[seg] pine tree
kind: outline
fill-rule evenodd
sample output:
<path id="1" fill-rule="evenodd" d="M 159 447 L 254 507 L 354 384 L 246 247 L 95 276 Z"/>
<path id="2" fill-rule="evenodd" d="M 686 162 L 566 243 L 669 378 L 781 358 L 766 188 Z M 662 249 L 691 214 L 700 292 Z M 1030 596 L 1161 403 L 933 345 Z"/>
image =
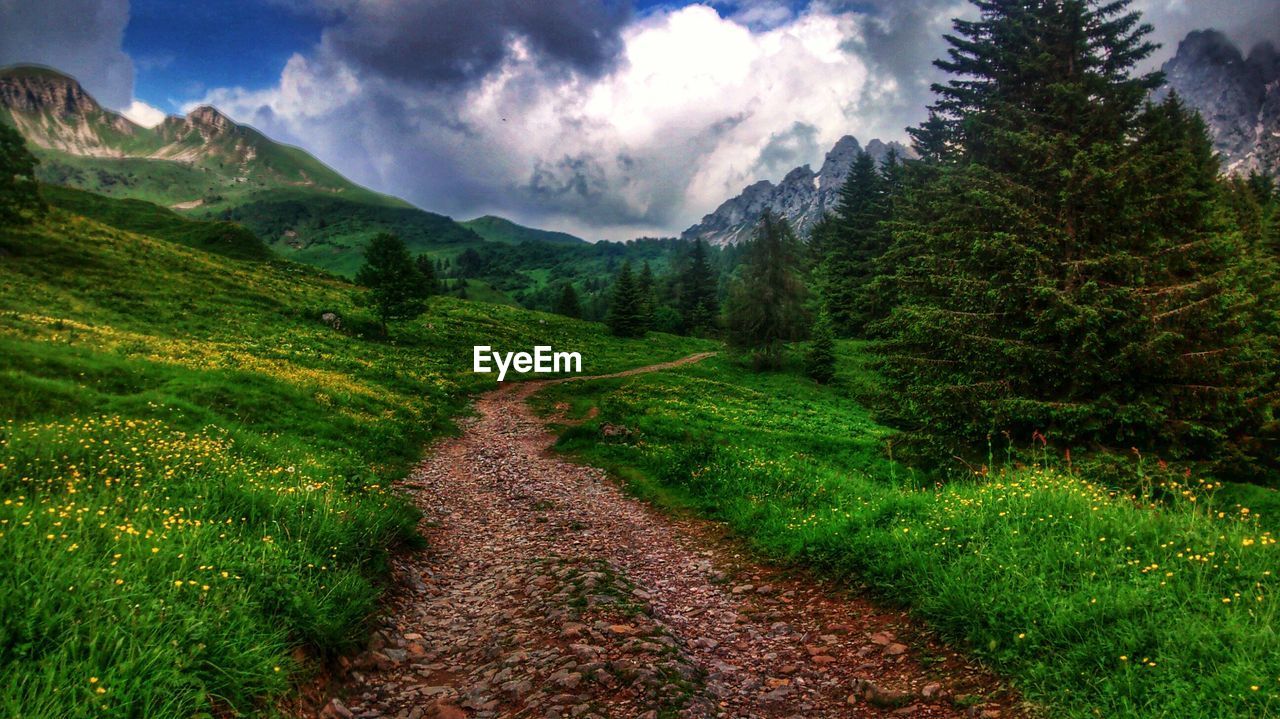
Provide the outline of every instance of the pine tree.
<path id="1" fill-rule="evenodd" d="M 888 206 L 884 176 L 877 170 L 873 157 L 864 151 L 856 157 L 848 177 L 840 190 L 836 214 L 822 241 L 821 280 L 826 306 L 837 332 L 846 336 L 865 334 L 865 325 L 884 314 L 867 288 L 877 272 L 875 262 L 889 246 L 890 239 L 886 225 Z"/>
<path id="2" fill-rule="evenodd" d="M 1124 0 L 1102 4 L 1079 2 L 1032 3 L 997 0 L 975 2 L 982 12 L 978 21 L 956 21 L 949 60 L 936 63 L 959 78 L 939 87 L 930 123 L 913 133 L 930 158 L 903 197 L 889 258 L 897 263 L 890 281 L 901 302 L 880 326 L 888 333 L 884 366 L 901 421 L 949 455 L 1004 429 L 1025 438 L 1038 429 L 1067 442 L 1210 454 L 1250 411 L 1246 399 L 1266 376 L 1264 352 L 1244 328 L 1249 312 L 1242 289 L 1256 282 L 1252 270 L 1231 258 L 1241 251 L 1239 232 L 1224 222 L 1216 196 L 1216 164 L 1202 124 L 1174 99 L 1144 111 L 1144 97 L 1160 78 L 1129 73 L 1153 48 L 1144 38 L 1150 31 Z"/>
<path id="3" fill-rule="evenodd" d="M 39 194 L 35 178 L 36 158 L 27 150 L 23 136 L 10 126 L 0 123 L 0 226 L 26 224 L 30 221 L 30 216 L 41 211 L 44 206 Z"/>
<path id="4" fill-rule="evenodd" d="M 806 293 L 800 269 L 802 248 L 785 220 L 766 212 L 754 237 L 748 245 L 738 276 L 734 279 L 726 308 L 726 324 L 730 346 L 750 355 L 756 369 L 774 369 L 781 366 L 783 343 L 803 338 L 806 328 L 804 304 Z"/>
<path id="5" fill-rule="evenodd" d="M 435 263 L 426 254 L 421 254 L 416 257 L 415 263 L 418 270 L 422 277 L 424 287 L 427 296 L 438 294 L 440 291 L 440 286 L 437 280 L 435 270 Z"/>
<path id="6" fill-rule="evenodd" d="M 427 288 L 422 276 L 403 241 L 389 233 L 380 233 L 373 238 L 365 250 L 364 263 L 355 276 L 356 281 L 370 290 L 368 300 L 380 322 L 383 334 L 387 333 L 387 322 L 391 320 L 411 319 L 422 313 L 426 308 Z"/>
<path id="7" fill-rule="evenodd" d="M 835 379 L 835 335 L 833 323 L 829 313 L 825 309 L 820 311 L 813 326 L 810 344 L 805 360 L 805 370 L 807 375 L 820 384 L 827 384 Z"/>
<path id="8" fill-rule="evenodd" d="M 642 317 L 642 301 L 639 291 L 639 287 L 631 269 L 630 262 L 626 260 L 623 264 L 615 281 L 607 318 L 607 323 L 613 335 L 628 338 L 642 337 L 645 332 Z"/>
<path id="9" fill-rule="evenodd" d="M 556 305 L 555 312 L 561 315 L 573 318 L 581 318 L 582 314 L 578 296 L 571 283 L 565 282 L 563 286 L 561 293 Z"/>
<path id="10" fill-rule="evenodd" d="M 714 325 L 718 309 L 716 276 L 708 260 L 705 242 L 700 239 L 695 241 L 688 261 L 679 279 L 679 308 L 683 320 L 684 330 L 687 334 L 696 334 L 711 329 Z"/>
<path id="11" fill-rule="evenodd" d="M 649 263 L 646 259 L 643 263 L 642 268 L 637 280 L 637 288 L 640 301 L 640 323 L 645 330 L 652 330 L 655 326 L 655 314 L 658 302 L 656 291 L 656 281 Z"/>

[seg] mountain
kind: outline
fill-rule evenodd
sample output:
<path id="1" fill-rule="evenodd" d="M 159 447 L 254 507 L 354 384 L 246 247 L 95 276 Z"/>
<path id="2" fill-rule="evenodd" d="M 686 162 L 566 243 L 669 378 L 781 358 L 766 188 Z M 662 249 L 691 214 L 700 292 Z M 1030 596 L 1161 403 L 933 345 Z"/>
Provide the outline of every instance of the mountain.
<path id="1" fill-rule="evenodd" d="M 37 148 L 76 157 L 121 160 L 165 160 L 180 164 L 202 176 L 202 184 L 234 193 L 269 187 L 293 186 L 339 193 L 374 195 L 352 183 L 304 151 L 275 142 L 250 127 L 238 125 L 210 105 L 198 107 L 184 117 L 170 116 L 154 128 L 145 128 L 98 104 L 73 78 L 47 68 L 20 66 L 0 70 L 0 116 L 12 124 Z M 189 205 L 196 206 L 207 198 L 183 196 Z M 392 197 L 378 196 L 384 203 L 405 205 Z"/>
<path id="2" fill-rule="evenodd" d="M 488 215 L 459 223 L 488 241 L 509 244 L 518 244 L 522 242 L 539 242 L 570 245 L 585 244 L 586 240 L 567 233 L 537 229 L 523 226 L 501 217 Z"/>
<path id="3" fill-rule="evenodd" d="M 1257 44 L 1246 56 L 1225 35 L 1215 30 L 1192 31 L 1181 41 L 1175 55 L 1162 66 L 1168 83 L 1161 94 L 1174 91 L 1203 116 L 1213 136 L 1216 150 L 1222 155 L 1224 171 L 1235 174 L 1257 171 L 1280 179 L 1280 55 L 1271 42 Z"/>
<path id="4" fill-rule="evenodd" d="M 279 255 L 351 275 L 361 262 L 363 245 L 379 231 L 399 234 L 415 253 L 453 254 L 485 242 L 479 235 L 446 216 L 421 210 L 402 200 L 360 187 L 301 149 L 273 141 L 255 129 L 238 124 L 211 106 L 196 107 L 184 117 L 170 116 L 154 128 L 145 128 L 98 104 L 73 78 L 46 67 L 20 66 L 0 69 L 0 121 L 13 125 L 23 134 L 41 161 L 37 177 L 45 183 L 76 188 L 117 198 L 149 201 L 195 218 L 234 221 L 254 233 Z"/>
<path id="5" fill-rule="evenodd" d="M 765 211 L 769 210 L 787 219 L 799 234 L 806 235 L 825 213 L 833 211 L 837 203 L 839 189 L 846 179 L 855 158 L 863 149 L 854 137 L 846 135 L 840 139 L 826 155 L 820 170 L 816 174 L 806 165 L 792 169 L 777 186 L 765 179 L 748 186 L 739 195 L 724 202 L 717 209 L 683 232 L 680 238 L 689 241 L 701 239 L 713 245 L 735 245 L 750 238 Z M 873 138 L 864 149 L 880 163 L 892 148 L 902 157 L 914 157 L 913 151 L 896 142 L 885 143 Z"/>

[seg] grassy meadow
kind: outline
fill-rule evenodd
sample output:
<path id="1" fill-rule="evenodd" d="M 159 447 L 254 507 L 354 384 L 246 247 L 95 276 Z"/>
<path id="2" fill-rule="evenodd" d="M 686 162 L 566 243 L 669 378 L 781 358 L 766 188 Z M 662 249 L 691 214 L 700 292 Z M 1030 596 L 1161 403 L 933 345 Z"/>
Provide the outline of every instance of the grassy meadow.
<path id="1" fill-rule="evenodd" d="M 89 210 L 109 225 L 58 209 L 32 227 L 0 231 L 0 715 L 19 717 L 159 717 L 273 713 L 271 698 L 287 691 L 306 669 L 293 658 L 296 647 L 321 656 L 346 650 L 362 639 L 365 621 L 374 608 L 390 547 L 415 541 L 416 515 L 388 486 L 405 472 L 431 438 L 450 431 L 469 394 L 494 386 L 493 378 L 470 373 L 472 344 L 518 351 L 539 342 L 583 353 L 586 372 L 606 372 L 683 356 L 706 344 L 657 334 L 642 342 L 612 340 L 600 326 L 496 305 L 434 297 L 428 313 L 382 337 L 350 284 L 318 270 L 279 260 L 237 259 L 187 246 L 206 238 L 195 224 L 143 206 L 95 200 Z M 340 330 L 319 320 L 331 310 L 343 318 Z"/>
<path id="2" fill-rule="evenodd" d="M 988 468 L 974 468 L 969 478 L 938 484 L 892 460 L 891 431 L 877 424 L 857 398 L 876 386 L 858 343 L 841 343 L 840 382 L 830 387 L 817 386 L 795 370 L 757 375 L 724 356 L 663 373 L 551 387 L 534 398 L 544 411 L 563 402 L 574 417 L 598 416 L 564 428 L 558 447 L 622 475 L 636 492 L 663 505 L 691 509 L 729 524 L 764 554 L 782 561 L 800 563 L 901 605 L 1011 678 L 1027 698 L 1053 717 L 1264 717 L 1280 715 L 1279 556 L 1272 518 L 1227 499 L 1212 480 L 1161 469 L 1158 460 L 1133 455 L 1134 494 L 1091 481 L 1088 473 L 1028 436 L 1019 455 L 998 454 Z M 604 435 L 603 424 L 628 429 Z"/>

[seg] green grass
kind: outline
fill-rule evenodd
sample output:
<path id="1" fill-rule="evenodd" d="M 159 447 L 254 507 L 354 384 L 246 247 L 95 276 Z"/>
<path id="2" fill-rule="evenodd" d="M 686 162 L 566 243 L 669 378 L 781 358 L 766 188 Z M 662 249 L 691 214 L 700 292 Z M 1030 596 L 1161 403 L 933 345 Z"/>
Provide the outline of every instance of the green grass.
<path id="1" fill-rule="evenodd" d="M 361 640 L 379 592 L 390 547 L 414 540 L 415 514 L 388 484 L 417 459 L 426 441 L 450 431 L 469 394 L 495 386 L 492 377 L 471 374 L 471 344 L 517 350 L 543 343 L 583 353 L 585 371 L 606 372 L 682 356 L 705 345 L 664 335 L 640 341 L 614 341 L 597 325 L 495 305 L 436 298 L 422 319 L 396 326 L 384 340 L 346 282 L 290 262 L 233 259 L 130 231 L 164 216 L 128 203 L 93 209 L 115 227 L 58 210 L 31 228 L 0 232 L 0 715 L 27 717 L 271 715 L 271 698 L 288 691 L 303 669 L 289 657 L 296 646 L 324 655 L 346 650 Z M 327 310 L 343 316 L 341 331 L 319 321 Z"/>
<path id="2" fill-rule="evenodd" d="M 41 187 L 41 195 L 46 202 L 74 214 L 89 218 L 116 228 L 163 239 L 239 259 L 267 259 L 272 254 L 256 235 L 243 227 L 229 222 L 208 222 L 194 221 L 173 211 L 142 200 L 116 200 L 85 191 L 64 187 L 46 185 Z"/>
<path id="3" fill-rule="evenodd" d="M 548 388 L 534 400 L 544 408 L 564 401 L 579 418 L 595 406 L 599 416 L 563 431 L 560 448 L 619 472 L 641 496 L 724 520 L 770 558 L 805 564 L 900 604 L 1013 679 L 1026 696 L 1055 717 L 1266 717 L 1280 715 L 1280 638 L 1277 634 L 1277 577 L 1280 553 L 1272 534 L 1229 498 L 1212 494 L 1199 480 L 1153 482 L 1143 501 L 1095 484 L 1044 454 L 1038 466 L 1010 465 L 992 474 L 938 486 L 889 459 L 889 433 L 854 399 L 876 381 L 861 365 L 858 346 L 842 344 L 844 382 L 832 388 L 819 387 L 796 373 L 754 374 L 721 357 L 666 373 Z M 599 429 L 606 422 L 631 431 L 607 439 Z"/>

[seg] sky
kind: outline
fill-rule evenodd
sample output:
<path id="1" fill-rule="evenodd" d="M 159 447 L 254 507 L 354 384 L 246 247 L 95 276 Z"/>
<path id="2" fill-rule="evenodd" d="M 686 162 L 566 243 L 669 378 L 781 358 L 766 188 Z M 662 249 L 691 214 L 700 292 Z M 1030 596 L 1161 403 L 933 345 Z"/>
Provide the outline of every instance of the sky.
<path id="1" fill-rule="evenodd" d="M 0 65 L 35 61 L 73 74 L 102 103 L 147 126 L 207 103 L 283 142 L 300 145 L 356 182 L 460 219 L 495 213 L 528 225 L 567 231 L 593 240 L 676 234 L 756 179 L 778 180 L 795 165 L 816 165 L 841 135 L 905 141 L 905 128 L 922 120 L 951 18 L 973 15 L 966 0 L 472 0 L 0 0 Z M 1134 0 L 1163 46 L 1149 65 L 1158 68 L 1189 30 L 1212 27 L 1223 31 L 1245 50 L 1261 40 L 1280 41 L 1280 3 L 1276 0 Z"/>

